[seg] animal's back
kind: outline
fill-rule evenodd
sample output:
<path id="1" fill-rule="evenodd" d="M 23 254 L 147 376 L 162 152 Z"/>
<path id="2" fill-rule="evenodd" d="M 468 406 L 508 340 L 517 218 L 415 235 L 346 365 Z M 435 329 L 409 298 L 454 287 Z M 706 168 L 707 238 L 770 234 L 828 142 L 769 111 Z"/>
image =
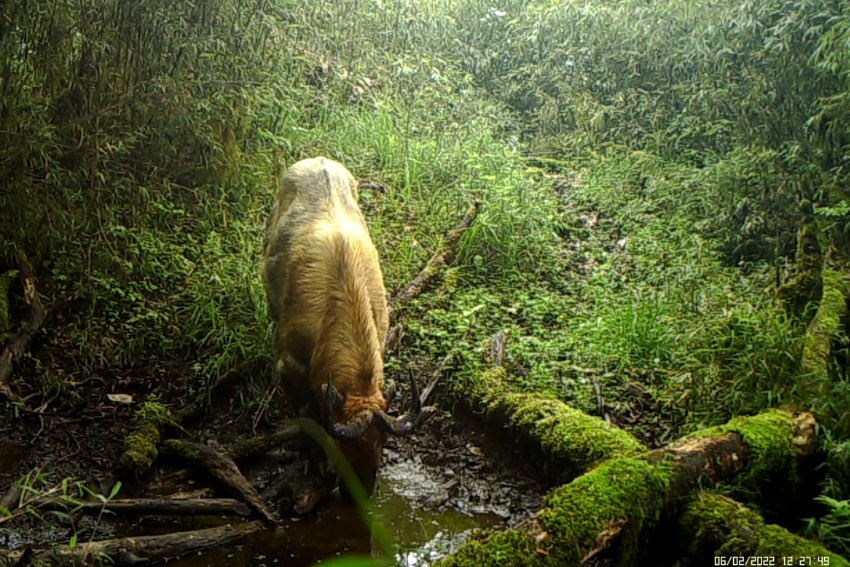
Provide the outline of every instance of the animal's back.
<path id="1" fill-rule="evenodd" d="M 301 160 L 288 169 L 279 186 L 274 206 L 267 228 L 263 246 L 263 276 L 272 316 L 275 321 L 279 320 L 282 307 L 290 293 L 291 279 L 288 275 L 288 265 L 310 251 L 304 249 L 304 236 L 313 239 L 320 235 L 314 232 L 315 225 L 332 222 L 338 212 L 344 212 L 365 228 L 365 224 L 356 202 L 357 196 L 357 184 L 353 177 L 342 164 L 323 157 Z"/>
<path id="2" fill-rule="evenodd" d="M 325 157 L 300 161 L 288 170 L 281 183 L 265 240 L 263 275 L 272 316 L 278 325 L 275 341 L 279 357 L 290 366 L 283 373 L 299 372 L 305 380 L 318 347 L 364 350 L 358 365 L 381 366 L 381 360 L 367 360 L 380 351 L 387 327 L 385 291 L 377 254 L 356 201 L 357 195 L 356 181 L 344 166 Z M 383 387 L 381 371 L 373 384 L 364 384 L 370 390 Z M 321 359 L 331 364 L 335 353 L 326 351 Z M 345 380 L 337 367 L 335 380 Z M 310 388 L 315 392 L 320 383 L 316 379 Z"/>

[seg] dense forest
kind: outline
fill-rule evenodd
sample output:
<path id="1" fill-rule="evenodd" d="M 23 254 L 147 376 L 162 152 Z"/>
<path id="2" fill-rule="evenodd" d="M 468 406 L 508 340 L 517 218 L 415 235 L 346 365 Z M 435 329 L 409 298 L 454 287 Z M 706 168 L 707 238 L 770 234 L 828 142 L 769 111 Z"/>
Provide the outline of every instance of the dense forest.
<path id="1" fill-rule="evenodd" d="M 386 372 L 403 390 L 410 370 L 438 406 L 418 440 L 391 447 L 404 456 L 463 428 L 459 413 L 523 450 L 546 495 L 434 557 L 448 565 L 702 565 L 721 557 L 768 557 L 778 565 L 846 565 L 850 547 L 850 4 L 837 0 L 339 0 L 332 2 L 204 0 L 1 0 L 0 5 L 0 485 L 0 564 L 38 565 L 37 548 L 75 549 L 122 533 L 104 507 L 134 481 L 145 487 L 168 449 L 166 437 L 231 443 L 277 427 L 286 415 L 283 393 L 273 379 L 272 322 L 260 273 L 264 227 L 286 168 L 306 157 L 325 156 L 344 164 L 359 181 L 359 204 L 378 252 L 387 293 L 396 298 L 423 274 L 429 282 L 393 309 L 394 343 L 387 345 Z M 372 525 L 383 554 L 409 565 L 392 547 L 406 545 Z M 173 417 L 191 405 L 212 428 Z M 156 430 L 141 458 L 131 451 L 145 428 Z M 86 524 L 83 501 L 104 505 Z M 262 565 L 255 556 L 216 564 Z M 689 458 L 710 456 L 691 476 Z M 349 558 L 338 564 L 371 565 L 373 560 Z M 482 450 L 462 439 L 470 460 Z M 432 506 L 452 507 L 451 495 Z"/>

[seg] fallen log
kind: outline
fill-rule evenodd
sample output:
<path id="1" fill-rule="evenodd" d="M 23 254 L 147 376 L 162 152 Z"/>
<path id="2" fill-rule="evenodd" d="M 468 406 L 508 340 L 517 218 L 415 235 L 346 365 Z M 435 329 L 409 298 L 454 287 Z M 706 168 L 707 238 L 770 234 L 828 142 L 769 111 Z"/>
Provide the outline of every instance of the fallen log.
<path id="1" fill-rule="evenodd" d="M 88 513 L 108 512 L 120 515 L 171 515 L 175 516 L 196 515 L 226 515 L 247 517 L 252 514 L 251 509 L 245 504 L 237 500 L 228 498 L 206 498 L 186 499 L 164 498 L 141 498 L 137 499 L 114 499 L 107 502 L 93 501 L 86 501 L 76 502 L 73 507 L 77 511 Z M 42 509 L 59 509 L 59 506 L 50 506 Z M 67 509 L 67 504 L 60 508 Z"/>
<path id="2" fill-rule="evenodd" d="M 557 482 L 568 482 L 597 463 L 614 457 L 631 456 L 645 453 L 648 449 L 628 433 L 610 425 L 601 419 L 585 414 L 552 397 L 541 394 L 513 392 L 507 381 L 505 368 L 494 366 L 468 382 L 454 384 L 457 394 L 475 410 L 485 412 L 488 424 L 509 428 L 529 448 L 536 447 L 542 454 L 543 473 Z"/>
<path id="3" fill-rule="evenodd" d="M 165 454 L 178 457 L 187 462 L 205 469 L 217 480 L 221 482 L 228 490 L 241 499 L 262 519 L 269 524 L 275 523 L 276 519 L 268 509 L 256 490 L 241 473 L 231 458 L 210 447 L 192 442 L 174 439 L 169 439 L 162 443 L 162 449 Z"/>
<path id="4" fill-rule="evenodd" d="M 0 567 L 36 565 L 68 566 L 87 565 L 136 566 L 153 564 L 236 542 L 250 534 L 259 531 L 263 527 L 261 523 L 256 521 L 232 526 L 228 525 L 204 529 L 151 536 L 129 537 L 89 542 L 72 547 L 65 545 L 47 549 L 28 549 L 11 551 L 4 550 L 0 551 Z"/>
<path id="5" fill-rule="evenodd" d="M 457 249 L 461 238 L 467 229 L 472 225 L 480 210 L 480 202 L 475 201 L 468 209 L 463 218 L 457 226 L 448 232 L 445 239 L 436 252 L 410 284 L 396 292 L 388 302 L 388 315 L 391 321 L 401 307 L 425 291 L 443 267 L 451 264 L 457 254 Z"/>
<path id="6" fill-rule="evenodd" d="M 756 416 L 736 418 L 725 425 L 708 429 L 687 437 L 671 446 L 639 455 L 611 459 L 547 495 L 543 508 L 529 521 L 517 528 L 500 532 L 485 532 L 468 541 L 455 553 L 437 564 L 443 566 L 482 565 L 576 565 L 587 559 L 604 553 L 614 555 L 616 564 L 626 565 L 641 564 L 641 553 L 661 518 L 675 515 L 696 487 L 711 486 L 743 475 L 752 484 L 792 473 L 798 456 L 810 453 L 816 442 L 810 414 L 795 419 L 790 413 L 777 410 L 768 410 Z"/>
<path id="7" fill-rule="evenodd" d="M 25 253 L 21 250 L 16 250 L 15 254 L 19 267 L 19 276 L 23 286 L 25 299 L 30 309 L 28 322 L 24 329 L 0 354 L 0 394 L 4 395 L 8 400 L 13 401 L 19 398 L 11 387 L 9 381 L 14 367 L 14 363 L 24 355 L 32 339 L 45 322 L 46 312 L 37 292 L 34 273 Z"/>
<path id="8" fill-rule="evenodd" d="M 850 567 L 850 561 L 830 551 L 820 544 L 794 534 L 777 525 L 767 524 L 760 515 L 728 497 L 701 491 L 693 500 L 682 515 L 680 525 L 683 541 L 689 542 L 688 553 L 690 559 L 708 565 L 713 557 L 743 557 L 760 558 L 771 557 L 776 559 L 775 565 L 783 565 L 778 560 L 785 557 L 794 558 L 794 564 L 829 565 L 833 567 Z M 797 562 L 802 558 L 806 558 L 802 564 Z"/>
<path id="9" fill-rule="evenodd" d="M 125 439 L 124 450 L 119 459 L 119 468 L 126 473 L 140 473 L 150 468 L 159 455 L 158 447 L 164 431 L 166 427 L 176 425 L 175 420 L 167 409 L 160 404 L 145 404 L 138 412 L 135 418 L 135 426 Z"/>

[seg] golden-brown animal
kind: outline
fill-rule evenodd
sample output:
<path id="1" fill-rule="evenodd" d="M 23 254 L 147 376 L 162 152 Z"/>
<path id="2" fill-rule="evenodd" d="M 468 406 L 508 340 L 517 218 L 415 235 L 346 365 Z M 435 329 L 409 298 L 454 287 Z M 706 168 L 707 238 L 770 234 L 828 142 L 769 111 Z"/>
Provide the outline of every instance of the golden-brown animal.
<path id="1" fill-rule="evenodd" d="M 344 166 L 330 159 L 320 157 L 300 161 L 287 170 L 280 185 L 264 243 L 263 277 L 272 316 L 277 325 L 275 334 L 276 366 L 288 397 L 304 416 L 321 419 L 329 433 L 337 439 L 344 456 L 348 459 L 366 489 L 371 492 L 381 457 L 384 432 L 402 434 L 410 431 L 418 418 L 418 394 L 414 393 L 413 412 L 398 419 L 386 415 L 389 395 L 385 396 L 382 348 L 388 325 L 387 302 L 378 256 L 357 203 L 357 182 Z"/>

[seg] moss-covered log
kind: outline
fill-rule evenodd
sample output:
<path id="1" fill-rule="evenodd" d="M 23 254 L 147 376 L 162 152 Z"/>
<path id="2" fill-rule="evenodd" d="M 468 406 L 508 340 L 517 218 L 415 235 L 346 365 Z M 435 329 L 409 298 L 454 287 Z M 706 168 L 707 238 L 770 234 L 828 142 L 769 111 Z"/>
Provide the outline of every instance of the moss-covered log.
<path id="1" fill-rule="evenodd" d="M 135 426 L 125 439 L 124 450 L 119 460 L 119 468 L 126 473 L 135 473 L 142 472 L 150 468 L 158 456 L 158 446 L 162 437 L 162 432 L 164 428 L 175 423 L 169 411 L 162 404 L 149 402 L 144 405 L 136 415 Z"/>
<path id="2" fill-rule="evenodd" d="M 558 400 L 541 394 L 529 393 L 518 393 L 511 390 L 505 379 L 506 373 L 502 366 L 494 366 L 468 383 L 462 385 L 464 398 L 476 408 L 487 413 L 488 421 L 510 428 L 527 442 L 538 445 L 544 455 L 543 469 L 546 474 L 563 483 L 581 474 L 597 462 L 610 458 L 639 455 L 648 449 L 628 433 L 608 424 L 603 420 L 586 414 L 569 406 Z"/>
<path id="3" fill-rule="evenodd" d="M 788 412 L 770 410 L 756 416 L 738 418 L 723 426 L 709 429 L 683 439 L 670 447 L 634 456 L 613 459 L 549 493 L 542 509 L 531 521 L 516 529 L 502 532 L 486 532 L 471 540 L 439 565 L 445 566 L 518 565 L 576 565 L 604 551 L 619 565 L 639 564 L 641 551 L 661 518 L 674 515 L 695 487 L 713 485 L 744 473 L 756 484 L 760 477 L 788 474 L 799 453 L 810 452 L 815 440 L 812 428 L 795 426 L 795 420 Z M 810 415 L 801 420 L 811 424 Z"/>
<path id="4" fill-rule="evenodd" d="M 841 330 L 846 316 L 846 299 L 850 293 L 850 277 L 840 272 L 830 269 L 824 269 L 822 274 L 823 284 L 823 295 L 814 317 L 809 325 L 806 337 L 802 361 L 803 371 L 814 378 L 815 384 L 822 385 L 829 382 L 833 340 Z"/>
<path id="5" fill-rule="evenodd" d="M 768 557 L 781 558 L 785 557 L 810 558 L 814 566 L 820 564 L 817 559 L 828 558 L 828 564 L 832 567 L 850 567 L 850 562 L 828 550 L 818 543 L 806 539 L 792 533 L 777 525 L 766 524 L 760 515 L 735 501 L 720 495 L 703 492 L 696 496 L 681 518 L 682 540 L 690 542 L 688 553 L 691 558 L 703 564 L 710 564 L 710 558 L 717 556 Z"/>
<path id="6" fill-rule="evenodd" d="M 189 404 L 173 414 L 165 406 L 155 403 L 146 403 L 137 414 L 134 427 L 125 439 L 124 450 L 119 460 L 119 466 L 123 472 L 137 474 L 146 471 L 151 467 L 158 456 L 158 447 L 168 427 L 184 426 L 198 419 L 205 414 L 208 408 L 205 400 L 216 392 L 229 388 L 242 381 L 245 375 L 237 370 L 223 375 L 212 387 L 208 396 L 197 402 Z M 250 447 L 251 443 L 262 443 L 255 438 L 233 450 L 249 452 L 260 449 Z M 280 430 L 264 441 L 267 444 L 283 441 L 274 435 L 281 435 Z M 241 458 L 248 455 L 238 455 L 232 458 Z"/>

